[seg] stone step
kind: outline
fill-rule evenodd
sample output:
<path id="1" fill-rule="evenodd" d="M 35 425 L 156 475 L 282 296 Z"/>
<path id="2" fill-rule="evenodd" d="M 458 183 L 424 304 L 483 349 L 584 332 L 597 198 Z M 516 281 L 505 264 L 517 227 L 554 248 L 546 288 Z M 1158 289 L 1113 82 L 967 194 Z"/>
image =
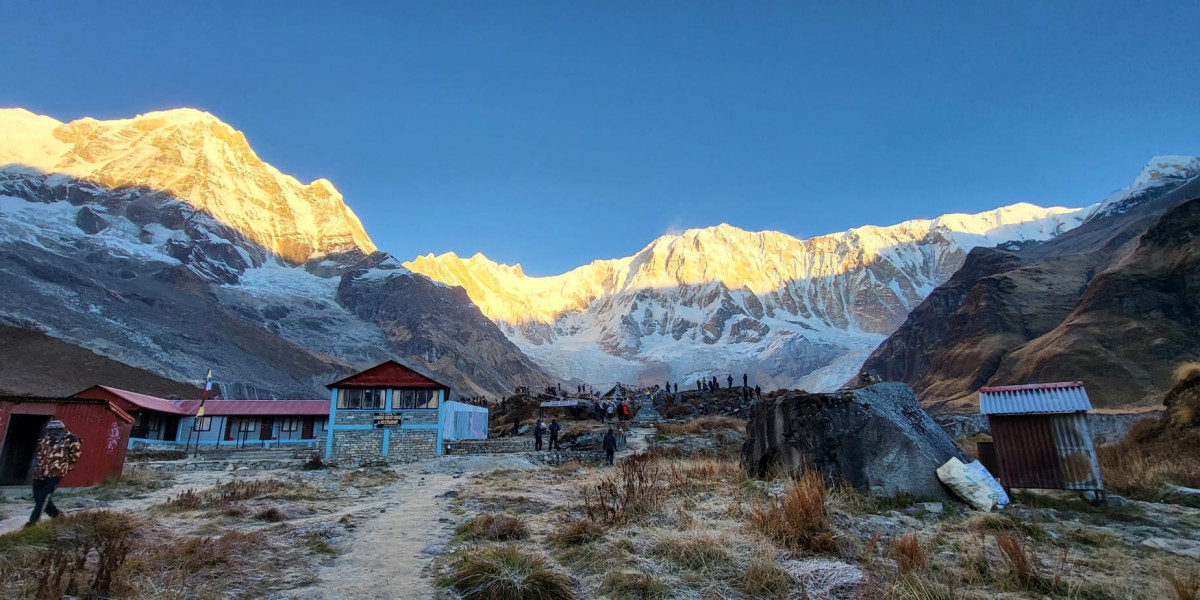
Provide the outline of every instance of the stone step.
<path id="1" fill-rule="evenodd" d="M 163 472 L 213 471 L 269 470 L 298 468 L 304 464 L 307 460 L 287 457 L 246 460 L 224 460 L 192 459 L 173 461 L 150 461 L 136 464 L 140 468 Z"/>

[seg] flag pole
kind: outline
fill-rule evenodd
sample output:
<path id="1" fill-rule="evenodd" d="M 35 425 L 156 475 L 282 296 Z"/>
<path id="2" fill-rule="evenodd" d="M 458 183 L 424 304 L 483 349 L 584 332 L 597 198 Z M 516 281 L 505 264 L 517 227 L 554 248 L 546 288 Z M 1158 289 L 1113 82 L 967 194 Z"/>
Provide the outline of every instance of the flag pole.
<path id="1" fill-rule="evenodd" d="M 202 394 L 202 399 L 196 415 L 193 420 L 192 430 L 198 432 L 198 427 L 199 421 L 203 418 L 204 414 L 207 397 L 212 386 L 212 372 L 210 368 L 207 375 L 204 390 Z M 194 450 L 193 458 L 197 457 L 200 444 L 200 434 L 197 432 L 197 443 Z M 189 433 L 189 444 L 191 437 Z M 186 454 L 186 446 L 185 448 L 185 456 Z"/>

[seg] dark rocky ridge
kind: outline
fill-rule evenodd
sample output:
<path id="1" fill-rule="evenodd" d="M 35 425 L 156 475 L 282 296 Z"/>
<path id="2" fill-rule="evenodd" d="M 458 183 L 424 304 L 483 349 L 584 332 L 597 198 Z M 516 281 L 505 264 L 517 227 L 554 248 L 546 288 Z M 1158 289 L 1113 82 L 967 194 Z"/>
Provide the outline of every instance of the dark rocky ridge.
<path id="1" fill-rule="evenodd" d="M 1094 219 L 1044 244 L 1016 250 L 975 249 L 959 272 L 921 303 L 898 330 L 876 349 L 863 365 L 863 371 L 875 370 L 886 380 L 900 381 L 913 386 L 925 405 L 971 411 L 977 404 L 976 390 L 984 386 L 1060 380 L 1084 380 L 1094 405 L 1103 408 L 1152 406 L 1170 384 L 1170 372 L 1179 362 L 1200 357 L 1200 306 L 1194 233 L 1200 230 L 1193 199 L 1200 195 L 1200 179 L 1143 197 L 1142 203 L 1123 207 L 1127 211 Z"/>

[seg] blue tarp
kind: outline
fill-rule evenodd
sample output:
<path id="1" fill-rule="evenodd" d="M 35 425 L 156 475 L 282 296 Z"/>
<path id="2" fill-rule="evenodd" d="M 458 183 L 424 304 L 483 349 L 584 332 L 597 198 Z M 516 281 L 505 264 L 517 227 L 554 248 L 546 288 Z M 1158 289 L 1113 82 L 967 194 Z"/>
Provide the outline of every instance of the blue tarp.
<path id="1" fill-rule="evenodd" d="M 442 435 L 444 440 L 454 441 L 468 439 L 487 439 L 488 431 L 488 408 L 452 401 L 447 401 L 442 414 Z"/>

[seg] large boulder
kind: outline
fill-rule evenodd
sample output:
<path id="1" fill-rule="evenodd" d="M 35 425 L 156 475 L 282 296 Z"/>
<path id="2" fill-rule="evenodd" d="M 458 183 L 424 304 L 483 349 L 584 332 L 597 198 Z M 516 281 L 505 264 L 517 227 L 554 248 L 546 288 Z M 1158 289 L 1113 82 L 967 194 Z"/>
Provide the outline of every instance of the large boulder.
<path id="1" fill-rule="evenodd" d="M 748 470 L 760 476 L 780 468 L 791 470 L 816 469 L 828 478 L 842 479 L 861 493 L 878 497 L 888 497 L 903 493 L 935 499 L 953 498 L 937 479 L 936 469 L 952 457 L 968 460 L 949 436 L 920 405 L 912 389 L 901 383 L 879 383 L 863 388 L 816 394 L 801 392 L 779 394 L 758 403 L 752 408 L 747 427 L 747 438 L 743 446 L 743 461 Z"/>

